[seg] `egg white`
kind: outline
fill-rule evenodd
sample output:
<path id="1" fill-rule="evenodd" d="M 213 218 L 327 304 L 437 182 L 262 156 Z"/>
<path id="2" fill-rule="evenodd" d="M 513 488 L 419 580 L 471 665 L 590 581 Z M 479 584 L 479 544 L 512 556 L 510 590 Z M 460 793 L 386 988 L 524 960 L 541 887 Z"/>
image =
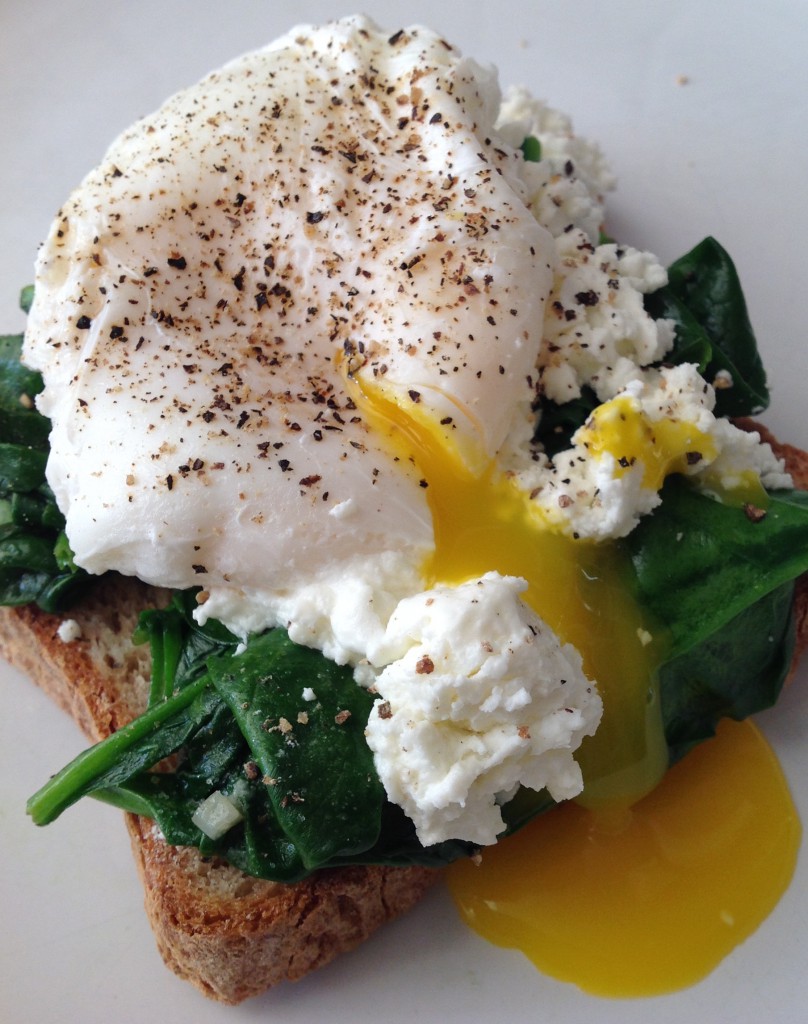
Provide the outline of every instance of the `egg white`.
<path id="1" fill-rule="evenodd" d="M 202 584 L 218 614 L 242 632 L 282 622 L 284 594 L 362 561 L 389 579 L 394 590 L 411 591 L 418 566 L 434 541 L 431 520 L 417 467 L 397 457 L 369 426 L 351 397 L 351 379 L 369 382 L 430 417 L 437 433 L 466 457 L 494 456 L 535 393 L 535 370 L 554 259 L 552 238 L 525 207 L 520 154 L 495 136 L 499 97 L 496 78 L 420 27 L 389 37 L 362 17 L 320 29 L 303 28 L 211 75 L 123 134 L 64 205 L 40 254 L 24 356 L 47 381 L 39 408 L 53 420 L 49 481 L 64 512 L 77 562 L 95 574 L 112 569 L 173 588 Z"/>

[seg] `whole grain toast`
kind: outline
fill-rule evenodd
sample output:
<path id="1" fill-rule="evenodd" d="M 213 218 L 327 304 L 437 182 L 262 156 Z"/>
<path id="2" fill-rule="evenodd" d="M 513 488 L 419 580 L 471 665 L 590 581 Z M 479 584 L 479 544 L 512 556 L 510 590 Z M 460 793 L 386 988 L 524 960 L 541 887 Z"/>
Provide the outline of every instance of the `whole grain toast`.
<path id="1" fill-rule="evenodd" d="M 296 884 L 272 883 L 247 876 L 219 859 L 204 857 L 195 849 L 168 846 L 149 819 L 125 815 L 135 857 L 144 886 L 146 907 L 159 949 L 167 965 L 211 998 L 234 1005 L 285 980 L 296 980 L 363 942 L 376 928 L 412 907 L 441 875 L 435 869 L 368 866 L 323 870 Z M 34 680 L 73 717 L 90 740 L 102 739 L 129 721 L 146 706 L 150 668 L 148 646 L 135 647 L 129 642 L 141 609 L 166 603 L 168 594 L 129 578 L 110 575 L 68 616 L 76 621 L 77 638 L 65 643 L 58 634 L 65 616 L 51 616 L 32 606 L 0 609 L 0 653 Z M 758 430 L 785 460 L 797 487 L 808 488 L 808 453 L 776 442 L 763 427 L 743 420 L 744 428 Z M 794 665 L 808 646 L 808 574 L 798 581 L 795 593 L 797 636 Z"/>

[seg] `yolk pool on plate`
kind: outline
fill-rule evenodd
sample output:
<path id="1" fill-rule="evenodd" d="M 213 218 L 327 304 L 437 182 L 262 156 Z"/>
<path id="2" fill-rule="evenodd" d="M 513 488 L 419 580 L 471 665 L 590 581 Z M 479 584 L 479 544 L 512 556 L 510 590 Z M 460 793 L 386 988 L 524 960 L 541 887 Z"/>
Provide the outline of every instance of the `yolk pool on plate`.
<path id="1" fill-rule="evenodd" d="M 596 680 L 604 702 L 604 717 L 596 735 L 585 740 L 578 755 L 586 789 L 577 802 L 560 806 L 482 854 L 481 864 L 463 860 L 449 868 L 449 886 L 462 915 L 473 928 L 494 943 L 520 948 L 542 971 L 603 996 L 655 995 L 697 982 L 764 920 L 781 896 L 793 874 L 800 837 L 799 820 L 774 754 L 752 724 L 725 723 L 717 735 L 666 774 L 667 754 L 654 675 L 665 649 L 665 632 L 647 620 L 630 596 L 619 546 L 577 541 L 551 528 L 523 493 L 492 464 L 475 457 L 471 468 L 417 409 L 406 409 L 375 386 L 363 386 L 356 402 L 367 418 L 423 474 L 435 532 L 435 552 L 424 571 L 427 584 L 461 582 L 493 570 L 527 579 L 524 598 L 557 634 L 581 651 L 587 676 Z M 623 398 L 600 407 L 580 435 L 592 451 L 611 454 L 623 469 L 642 459 L 645 486 L 659 488 L 667 474 L 714 455 L 713 442 L 691 425 L 665 421 L 651 423 Z M 722 500 L 762 499 L 753 480 L 741 485 L 749 494 L 721 493 Z"/>
<path id="2" fill-rule="evenodd" d="M 449 887 L 464 919 L 481 935 L 498 945 L 518 948 L 543 972 L 599 996 L 630 997 L 664 994 L 699 981 L 766 918 L 785 890 L 793 874 L 800 838 L 799 820 L 777 760 L 759 731 L 750 723 L 724 721 L 716 737 L 699 746 L 669 772 L 658 787 L 626 813 L 628 819 L 614 824 L 573 803 L 563 804 L 482 853 L 480 865 L 465 860 L 449 867 Z"/>

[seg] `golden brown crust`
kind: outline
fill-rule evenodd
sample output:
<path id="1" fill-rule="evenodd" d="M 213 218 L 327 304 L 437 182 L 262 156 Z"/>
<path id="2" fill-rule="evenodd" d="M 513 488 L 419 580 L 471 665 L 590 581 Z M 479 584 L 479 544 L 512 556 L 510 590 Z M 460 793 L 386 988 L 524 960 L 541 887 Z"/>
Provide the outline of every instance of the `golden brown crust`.
<path id="1" fill-rule="evenodd" d="M 171 847 L 157 837 L 149 820 L 127 815 L 134 852 L 146 894 L 146 906 L 161 955 L 170 968 L 211 997 L 227 1003 L 237 1003 L 285 980 L 295 981 L 362 943 L 380 926 L 414 906 L 438 877 L 438 872 L 420 868 L 357 867 L 322 871 L 299 883 L 286 885 L 251 878 L 220 861 L 201 858 L 195 850 Z"/>
<path id="2" fill-rule="evenodd" d="M 363 942 L 376 928 L 412 907 L 440 874 L 433 869 L 362 867 L 321 872 L 300 883 L 284 885 L 251 878 L 217 859 L 204 858 L 194 849 L 167 846 L 149 820 L 127 814 L 132 847 L 144 886 L 146 907 L 160 951 L 167 965 L 210 997 L 232 1005 L 286 980 L 296 980 Z M 75 719 L 89 738 L 95 741 L 122 726 L 144 707 L 149 669 L 147 648 L 134 648 L 128 641 L 141 608 L 165 602 L 166 594 L 131 579 L 105 579 L 70 617 L 76 619 L 82 636 L 68 644 L 57 637 L 62 617 L 50 616 L 32 607 L 0 609 L 0 653 L 32 678 Z M 808 488 L 808 453 L 778 442 L 760 425 L 743 420 L 744 429 L 757 430 L 785 460 L 797 486 Z M 808 647 L 808 573 L 798 581 L 795 599 L 797 622 L 796 660 Z"/>
<path id="3" fill-rule="evenodd" d="M 778 441 L 765 426 L 749 419 L 741 419 L 735 422 L 742 428 L 759 434 L 762 439 L 769 444 L 777 455 L 784 460 L 788 471 L 791 475 L 796 488 L 808 491 L 808 452 L 791 445 Z M 795 647 L 792 662 L 792 677 L 801 659 L 808 649 L 808 573 L 804 573 L 796 582 L 794 597 L 795 635 Z"/>

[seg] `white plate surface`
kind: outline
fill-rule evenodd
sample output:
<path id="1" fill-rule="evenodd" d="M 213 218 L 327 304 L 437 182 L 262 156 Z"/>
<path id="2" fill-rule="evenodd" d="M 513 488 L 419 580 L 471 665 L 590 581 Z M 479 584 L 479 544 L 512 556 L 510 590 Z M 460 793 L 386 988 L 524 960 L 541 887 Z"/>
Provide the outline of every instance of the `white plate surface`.
<path id="1" fill-rule="evenodd" d="M 808 992 L 808 857 L 803 856 L 790 891 L 759 931 L 698 986 L 672 996 L 636 1001 L 601 1001 L 539 975 L 521 955 L 489 946 L 461 925 L 445 892 L 437 889 L 415 912 L 317 976 L 230 1010 L 208 1002 L 162 967 L 141 907 L 141 892 L 118 813 L 89 801 L 46 830 L 36 830 L 23 815 L 26 796 L 82 746 L 76 728 L 15 672 L 0 665 L 4 698 L 0 722 L 0 912 L 0 1019 L 18 1024 L 69 1021 L 264 1021 L 345 1024 L 382 1015 L 387 1023 L 551 1020 L 556 1024 L 679 1024 L 683 1021 L 787 1023 L 803 1020 Z M 808 179 L 808 7 L 803 0 L 771 0 L 764 5 L 721 0 L 612 0 L 388 2 L 366 2 L 365 9 L 387 28 L 418 21 L 431 24 L 473 56 L 499 65 L 503 82 L 521 83 L 573 115 L 578 132 L 600 140 L 620 179 L 609 209 L 612 234 L 671 260 L 709 233 L 717 236 L 736 258 L 772 383 L 773 409 L 764 417 L 778 434 L 808 449 L 805 409 Z M 323 20 L 354 12 L 333 3 L 244 0 L 141 0 L 137 3 L 41 0 L 37 4 L 0 3 L 0 209 L 0 329 L 19 330 L 24 320 L 15 305 L 18 288 L 30 280 L 33 256 L 55 210 L 117 132 L 213 67 L 280 34 L 297 22 Z M 776 709 L 760 718 L 785 767 L 804 821 L 808 821 L 808 673 L 804 670 Z"/>

